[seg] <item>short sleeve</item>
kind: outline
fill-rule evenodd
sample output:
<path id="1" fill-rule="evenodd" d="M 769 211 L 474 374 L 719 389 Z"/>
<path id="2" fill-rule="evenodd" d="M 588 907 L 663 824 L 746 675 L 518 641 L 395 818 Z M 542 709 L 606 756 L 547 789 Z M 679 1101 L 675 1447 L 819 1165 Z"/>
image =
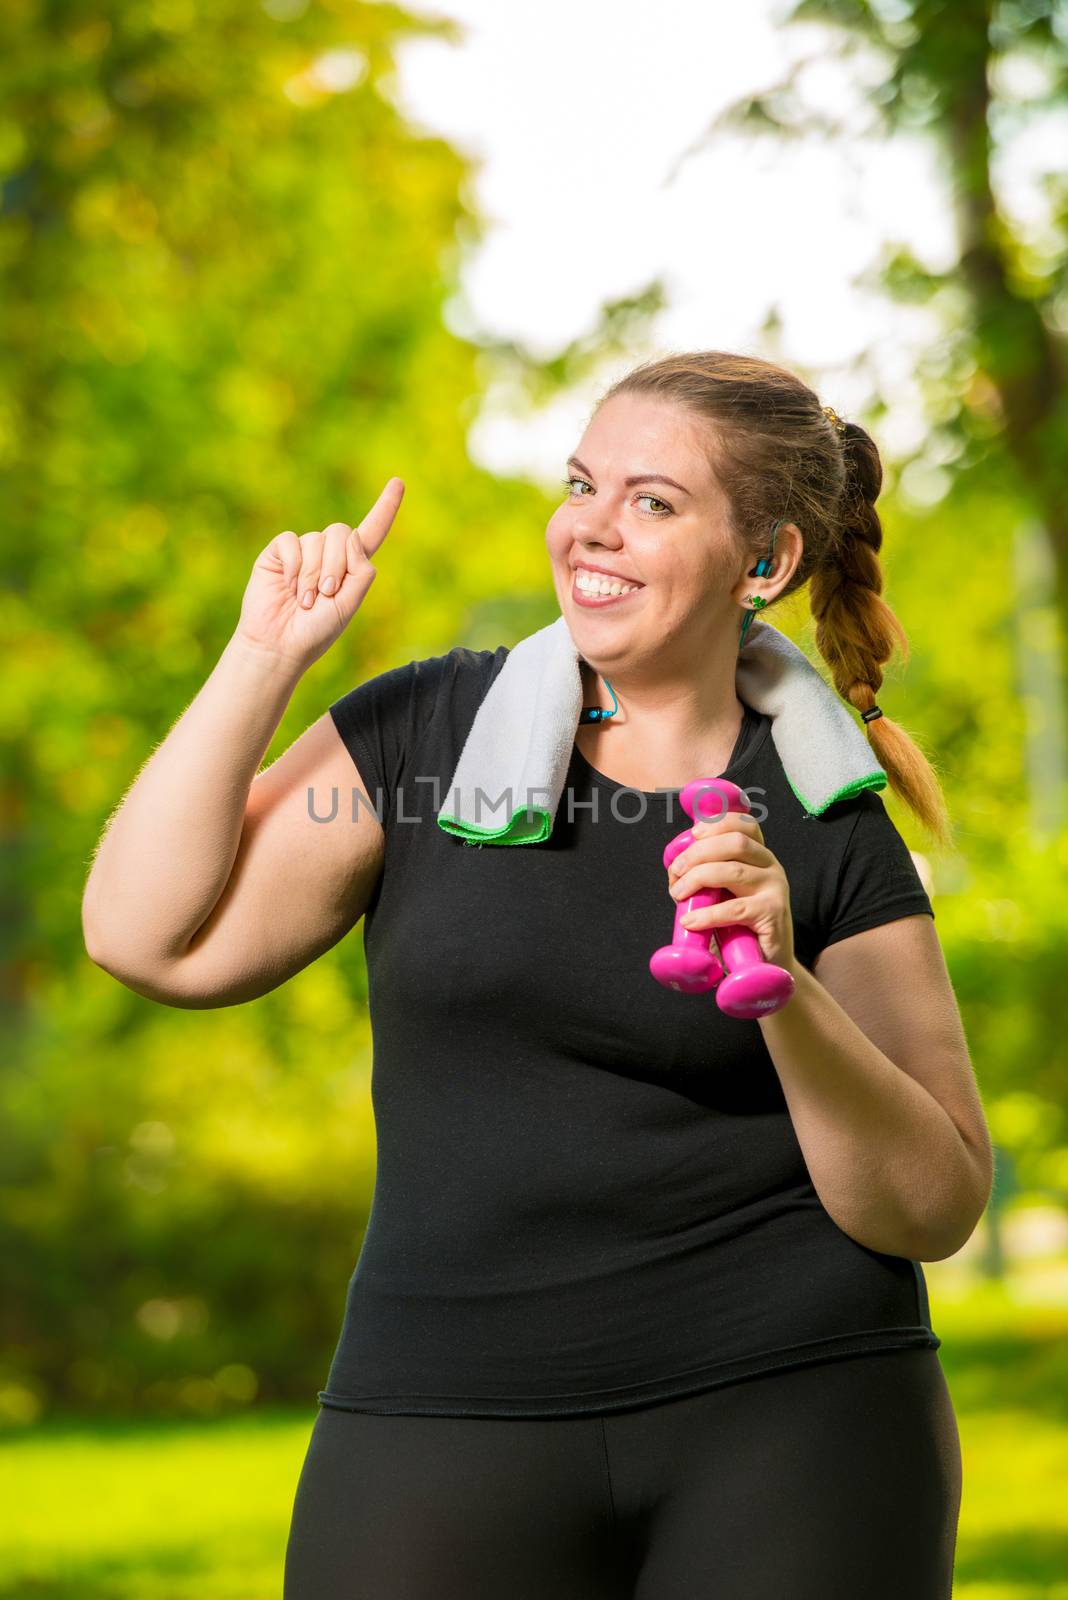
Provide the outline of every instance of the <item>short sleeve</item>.
<path id="1" fill-rule="evenodd" d="M 832 911 L 822 933 L 822 946 L 894 920 L 919 913 L 936 916 L 909 850 L 877 793 L 868 789 L 857 798 L 858 812 L 841 857 Z"/>
<path id="2" fill-rule="evenodd" d="M 391 814 L 395 795 L 403 780 L 405 762 L 423 725 L 433 711 L 445 657 L 435 657 L 392 668 L 351 690 L 328 707 L 338 732 L 353 760 L 378 815 L 384 824 Z"/>
<path id="3" fill-rule="evenodd" d="M 330 714 L 366 788 L 371 802 L 384 826 L 388 826 L 407 772 L 417 772 L 421 745 L 437 712 L 447 719 L 472 719 L 493 675 L 502 667 L 509 647 L 503 646 L 494 651 L 475 651 L 459 646 L 444 655 L 412 661 L 388 670 L 351 690 L 329 706 Z"/>

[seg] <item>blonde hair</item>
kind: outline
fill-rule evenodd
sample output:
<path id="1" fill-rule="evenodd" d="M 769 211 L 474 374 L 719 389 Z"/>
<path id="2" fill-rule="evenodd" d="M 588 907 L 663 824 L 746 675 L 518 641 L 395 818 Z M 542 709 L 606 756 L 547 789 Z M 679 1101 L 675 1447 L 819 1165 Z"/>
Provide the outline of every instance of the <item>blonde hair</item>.
<path id="1" fill-rule="evenodd" d="M 878 556 L 884 534 L 875 504 L 882 486 L 883 471 L 878 449 L 864 427 L 848 421 L 841 432 L 826 414 L 816 393 L 795 374 L 763 358 L 720 351 L 672 353 L 640 364 L 614 383 L 600 396 L 594 411 L 618 394 L 640 394 L 674 402 L 707 424 L 709 462 L 728 499 L 733 533 L 755 562 L 768 554 L 771 528 L 780 520 L 795 523 L 804 535 L 804 557 L 778 599 L 784 599 L 808 582 L 817 646 L 838 693 L 860 713 L 872 708 L 883 681 L 882 668 L 898 643 L 908 660 L 908 639 L 899 620 L 881 596 L 883 576 Z M 911 736 L 884 714 L 863 725 L 889 785 L 942 847 L 951 843 L 952 828 L 937 773 Z"/>

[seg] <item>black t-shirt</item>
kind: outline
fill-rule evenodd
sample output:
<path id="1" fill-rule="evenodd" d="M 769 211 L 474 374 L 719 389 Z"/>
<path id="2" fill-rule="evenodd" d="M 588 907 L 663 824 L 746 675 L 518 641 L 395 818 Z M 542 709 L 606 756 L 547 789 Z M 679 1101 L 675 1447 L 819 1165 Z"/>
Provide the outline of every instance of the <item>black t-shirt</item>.
<path id="1" fill-rule="evenodd" d="M 329 708 L 386 828 L 384 868 L 364 918 L 378 1159 L 372 1207 L 321 1404 L 378 1413 L 541 1417 L 613 1410 L 697 1392 L 759 1372 L 863 1352 L 937 1346 L 921 1264 L 861 1246 L 832 1221 L 813 1187 L 759 1023 L 724 1016 L 711 994 L 686 996 L 656 983 L 647 966 L 653 950 L 670 941 L 674 914 L 661 852 L 688 823 L 674 791 L 644 795 L 597 774 L 575 748 L 550 838 L 533 846 L 474 846 L 439 828 L 435 820 L 478 707 L 509 652 L 460 649 L 393 669 L 348 693 Z M 934 913 L 914 864 L 880 797 L 870 790 L 808 818 L 788 784 L 765 716 L 749 709 L 724 774 L 742 787 L 789 881 L 797 957 L 806 967 L 831 942 L 898 917 Z"/>

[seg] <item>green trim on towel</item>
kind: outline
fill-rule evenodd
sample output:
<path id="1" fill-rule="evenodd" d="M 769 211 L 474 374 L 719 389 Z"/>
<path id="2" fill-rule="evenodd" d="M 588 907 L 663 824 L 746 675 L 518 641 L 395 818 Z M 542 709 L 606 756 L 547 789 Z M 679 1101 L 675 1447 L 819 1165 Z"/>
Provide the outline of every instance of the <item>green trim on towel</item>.
<path id="1" fill-rule="evenodd" d="M 534 807 L 515 811 L 506 825 L 500 828 L 480 827 L 465 823 L 453 815 L 438 815 L 436 819 L 439 828 L 469 844 L 520 845 L 540 843 L 550 837 L 553 819 L 547 810 Z M 881 790 L 887 786 L 886 772 L 877 770 L 852 781 L 838 790 L 816 810 L 800 793 L 787 776 L 788 785 L 808 815 L 821 815 L 832 805 L 842 800 L 855 797 L 865 790 Z"/>
<path id="2" fill-rule="evenodd" d="M 884 770 L 872 772 L 852 781 L 835 792 L 816 810 L 797 789 L 783 770 L 791 790 L 809 815 L 820 815 L 832 805 L 843 799 L 853 798 L 866 789 L 879 790 L 885 788 L 888 780 Z"/>
<path id="3" fill-rule="evenodd" d="M 470 844 L 522 845 L 542 842 L 550 836 L 553 819 L 548 811 L 534 807 L 515 811 L 507 824 L 500 828 L 479 827 L 465 823 L 452 815 L 437 815 L 438 827 Z"/>

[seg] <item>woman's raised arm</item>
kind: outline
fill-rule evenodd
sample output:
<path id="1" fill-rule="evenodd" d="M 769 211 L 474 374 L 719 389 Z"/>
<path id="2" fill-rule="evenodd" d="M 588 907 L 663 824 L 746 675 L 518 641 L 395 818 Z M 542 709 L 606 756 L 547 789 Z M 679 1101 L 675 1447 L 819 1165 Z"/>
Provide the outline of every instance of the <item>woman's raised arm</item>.
<path id="1" fill-rule="evenodd" d="M 178 1007 L 207 1007 L 236 1003 L 271 990 L 336 942 L 364 911 L 380 870 L 384 834 L 368 803 L 351 822 L 350 790 L 366 787 L 326 713 L 261 774 L 257 771 L 301 674 L 342 634 L 377 575 L 370 561 L 392 524 L 405 489 L 400 479 L 392 478 L 357 530 L 336 522 L 321 532 L 280 534 L 258 557 L 246 589 L 238 626 L 202 689 L 151 756 L 112 816 L 95 853 L 82 899 L 83 930 L 89 958 L 139 993 Z M 338 816 L 332 823 L 317 822 L 311 817 L 306 791 L 314 786 L 322 810 L 334 785 L 339 788 Z"/>

